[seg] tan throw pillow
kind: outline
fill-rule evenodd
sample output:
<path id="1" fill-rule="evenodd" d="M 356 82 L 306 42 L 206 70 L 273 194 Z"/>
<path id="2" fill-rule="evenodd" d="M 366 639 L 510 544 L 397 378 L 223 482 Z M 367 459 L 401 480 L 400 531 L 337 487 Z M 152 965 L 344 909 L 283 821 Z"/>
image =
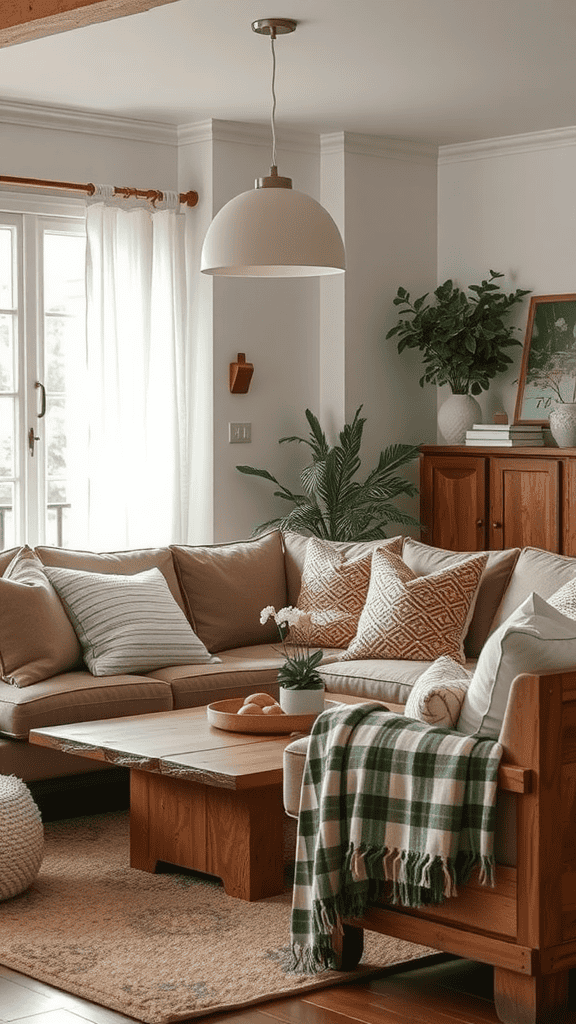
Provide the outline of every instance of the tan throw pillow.
<path id="1" fill-rule="evenodd" d="M 44 573 L 41 562 L 27 545 L 16 554 L 0 579 L 0 661 L 3 681 L 19 687 L 24 687 L 77 667 L 82 663 L 81 647 L 59 597 Z"/>
<path id="2" fill-rule="evenodd" d="M 373 549 L 349 559 L 329 542 L 316 538 L 310 538 L 307 545 L 302 577 L 302 585 L 297 604 L 298 609 L 311 613 L 312 627 L 308 639 L 311 646 L 346 649 L 356 635 L 359 619 L 366 600 L 370 579 Z M 382 546 L 399 554 L 402 546 L 402 537 L 381 541 Z M 289 641 L 298 642 L 306 639 L 294 627 L 290 632 Z"/>
<path id="3" fill-rule="evenodd" d="M 360 618 L 357 634 L 342 660 L 376 658 L 430 661 L 445 655 L 462 664 L 465 660 L 463 642 L 471 618 L 478 589 L 487 558 L 485 553 L 424 577 L 415 576 L 399 556 L 381 548 L 374 553 L 368 596 Z"/>
<path id="4" fill-rule="evenodd" d="M 427 724 L 452 728 L 456 727 L 472 674 L 450 657 L 442 656 L 426 669 L 413 686 L 405 706 L 404 712 L 407 717 L 414 718 Z"/>
<path id="5" fill-rule="evenodd" d="M 263 627 L 260 622 L 260 610 L 272 604 L 278 611 L 287 605 L 286 580 L 281 535 L 277 530 L 251 540 L 211 546 L 171 546 L 176 570 L 186 604 L 188 617 L 197 635 L 211 652 L 278 641 L 278 631 L 273 618 Z"/>

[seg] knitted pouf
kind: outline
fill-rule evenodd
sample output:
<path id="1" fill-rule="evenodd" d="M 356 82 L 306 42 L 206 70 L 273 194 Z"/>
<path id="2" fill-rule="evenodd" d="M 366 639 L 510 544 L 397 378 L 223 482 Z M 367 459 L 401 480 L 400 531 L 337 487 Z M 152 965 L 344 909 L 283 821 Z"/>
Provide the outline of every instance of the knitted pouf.
<path id="1" fill-rule="evenodd" d="M 0 776 L 0 901 L 12 897 L 26 889 L 36 877 L 42 861 L 44 837 L 40 812 L 28 788 L 24 782 L 14 776 Z"/>

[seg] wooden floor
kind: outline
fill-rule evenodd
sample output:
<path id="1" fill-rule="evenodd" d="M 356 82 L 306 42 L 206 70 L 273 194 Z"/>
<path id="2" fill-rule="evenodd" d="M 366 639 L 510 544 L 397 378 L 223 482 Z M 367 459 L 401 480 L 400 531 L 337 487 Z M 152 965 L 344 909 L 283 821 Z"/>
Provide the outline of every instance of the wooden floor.
<path id="1" fill-rule="evenodd" d="M 463 960 L 452 960 L 405 971 L 389 970 L 370 981 L 311 992 L 307 996 L 277 1000 L 240 1011 L 206 1017 L 207 1024 L 311 1024 L 378 1024 L 498 1024 L 491 999 L 492 973 L 489 968 Z M 20 1024 L 132 1024 L 133 1019 L 67 994 L 0 966 L 0 1021 Z M 576 990 L 571 996 L 569 1015 L 562 1024 L 576 1024 Z"/>

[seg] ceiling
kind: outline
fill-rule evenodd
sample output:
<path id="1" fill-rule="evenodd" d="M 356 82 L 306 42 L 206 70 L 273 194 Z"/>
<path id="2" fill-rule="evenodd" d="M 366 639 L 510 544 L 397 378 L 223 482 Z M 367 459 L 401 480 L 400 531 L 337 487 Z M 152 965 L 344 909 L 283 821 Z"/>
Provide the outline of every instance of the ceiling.
<path id="1" fill-rule="evenodd" d="M 270 121 L 271 42 L 251 31 L 251 21 L 267 16 L 290 17 L 299 21 L 296 33 L 277 39 L 277 127 L 318 132 L 344 131 L 433 143 L 450 144 L 576 125 L 576 0 L 273 0 L 179 0 L 151 11 L 0 49 L 0 101 L 41 104 L 178 125 L 214 118 L 265 124 Z"/>

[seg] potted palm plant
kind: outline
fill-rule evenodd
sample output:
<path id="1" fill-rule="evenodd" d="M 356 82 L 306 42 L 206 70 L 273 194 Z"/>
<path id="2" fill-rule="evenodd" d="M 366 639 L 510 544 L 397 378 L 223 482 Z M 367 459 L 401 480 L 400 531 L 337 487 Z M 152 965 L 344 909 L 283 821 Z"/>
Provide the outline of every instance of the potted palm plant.
<path id="1" fill-rule="evenodd" d="M 481 422 L 481 409 L 474 396 L 489 388 L 491 380 L 510 366 L 513 361 L 504 349 L 521 343 L 513 334 L 519 329 L 507 322 L 511 309 L 530 292 L 520 288 L 507 294 L 494 282 L 504 275 L 490 269 L 489 276 L 478 285 L 470 285 L 467 294 L 448 279 L 434 291 L 435 304 L 427 303 L 428 293 L 412 301 L 408 291 L 400 286 L 393 302 L 401 311 L 398 323 L 388 331 L 386 338 L 398 337 L 398 353 L 407 348 L 418 348 L 423 354 L 424 372 L 419 382 L 422 387 L 426 383 L 451 386 L 452 396 L 440 407 L 438 424 L 447 443 L 462 444 L 467 430 L 474 422 Z"/>
<path id="2" fill-rule="evenodd" d="M 376 540 L 386 536 L 385 527 L 391 522 L 406 525 L 420 525 L 416 519 L 397 508 L 393 501 L 401 495 L 415 496 L 417 487 L 397 473 L 399 469 L 419 456 L 419 446 L 395 443 L 382 451 L 376 466 L 361 483 L 355 478 L 361 467 L 360 451 L 365 420 L 360 415 L 360 405 L 351 423 L 345 425 L 339 436 L 339 444 L 329 444 L 316 416 L 307 408 L 305 414 L 311 429 L 309 437 L 292 436 L 281 438 L 279 442 L 304 444 L 310 448 L 312 460 L 301 472 L 302 493 L 296 493 L 282 484 L 268 471 L 247 466 L 236 466 L 239 472 L 263 478 L 277 486 L 273 494 L 292 506 L 286 513 L 259 525 L 255 533 L 271 527 L 303 533 L 334 541 Z"/>

